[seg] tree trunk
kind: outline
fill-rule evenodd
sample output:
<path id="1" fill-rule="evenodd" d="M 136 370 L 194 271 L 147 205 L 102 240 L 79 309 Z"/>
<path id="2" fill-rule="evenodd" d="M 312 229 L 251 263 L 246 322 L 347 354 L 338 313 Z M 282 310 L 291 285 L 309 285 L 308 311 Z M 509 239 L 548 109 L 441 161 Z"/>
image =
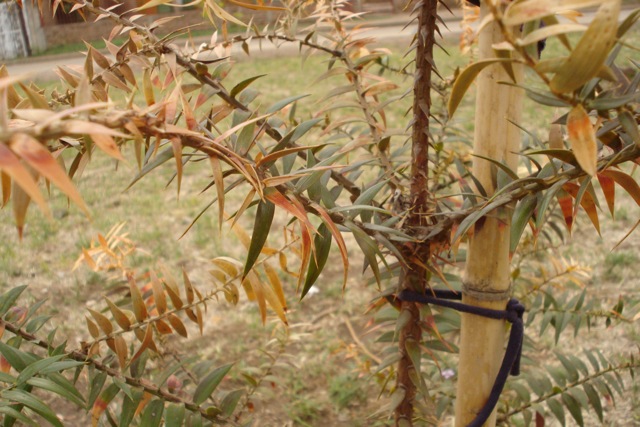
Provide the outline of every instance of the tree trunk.
<path id="1" fill-rule="evenodd" d="M 418 35 L 416 39 L 416 69 L 414 87 L 411 175 L 409 193 L 409 198 L 412 207 L 407 222 L 409 228 L 427 225 L 430 203 L 428 180 L 429 123 L 431 104 L 430 92 L 432 84 L 433 58 L 438 0 L 423 0 L 418 13 Z M 396 426 L 413 426 L 414 404 L 417 392 L 416 382 L 420 376 L 420 366 L 414 366 L 408 348 L 418 351 L 422 333 L 419 304 L 411 302 L 402 302 L 399 319 L 407 319 L 399 333 L 399 351 L 402 356 L 398 364 L 398 371 L 396 393 L 403 393 L 402 399 L 396 407 L 394 415 Z M 405 289 L 417 292 L 424 292 L 427 288 L 427 272 L 424 266 L 429 262 L 430 254 L 428 241 L 420 245 L 407 245 L 401 248 L 406 265 L 400 279 L 398 292 Z"/>
<path id="2" fill-rule="evenodd" d="M 475 224 L 473 235 L 469 241 L 468 253 L 463 280 L 463 303 L 493 309 L 504 310 L 510 295 L 510 280 L 509 249 L 512 206 L 491 212 Z M 459 372 L 455 413 L 455 427 L 467 426 L 484 405 L 489 395 L 501 363 L 505 338 L 505 322 L 468 314 L 462 314 Z M 520 131 L 508 121 L 520 122 L 523 93 L 521 89 L 498 83 L 512 81 L 500 64 L 490 66 L 478 75 L 474 143 L 474 153 L 500 161 L 515 170 L 517 163 L 516 153 L 520 146 Z M 473 173 L 489 196 L 495 192 L 498 168 L 490 162 L 475 158 L 473 168 Z M 485 27 L 479 37 L 479 59 L 494 57 L 492 45 L 504 40 L 497 24 L 491 23 Z M 481 3 L 481 19 L 490 12 L 487 5 Z M 522 74 L 521 67 L 514 65 L 514 72 L 519 82 Z M 495 426 L 495 416 L 494 412 L 484 426 Z"/>

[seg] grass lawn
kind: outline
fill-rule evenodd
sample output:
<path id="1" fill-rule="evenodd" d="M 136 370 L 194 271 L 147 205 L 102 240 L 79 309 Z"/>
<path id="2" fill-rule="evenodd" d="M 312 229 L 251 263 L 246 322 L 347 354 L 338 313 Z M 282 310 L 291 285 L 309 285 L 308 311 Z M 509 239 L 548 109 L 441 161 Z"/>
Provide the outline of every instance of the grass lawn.
<path id="1" fill-rule="evenodd" d="M 29 212 L 24 241 L 18 242 L 10 205 L 0 212 L 0 291 L 21 285 L 29 285 L 28 302 L 48 298 L 43 310 L 54 315 L 52 323 L 60 327 L 59 337 L 70 336 L 69 347 L 75 347 L 89 336 L 85 326 L 86 307 L 103 309 L 103 298 L 118 282 L 84 268 L 71 272 L 76 259 L 97 233 L 105 233 L 114 225 L 125 220 L 129 238 L 136 242 L 140 250 L 129 262 L 142 271 L 165 263 L 176 275 L 185 267 L 196 286 L 205 291 L 209 285 L 209 259 L 225 255 L 244 260 L 244 250 L 227 225 L 219 233 L 215 207 L 208 211 L 182 239 L 178 239 L 200 211 L 216 197 L 214 189 L 202 192 L 212 178 L 206 161 L 190 165 L 185 170 L 180 198 L 176 198 L 176 183 L 171 181 L 175 165 L 170 162 L 126 189 L 137 172 L 135 162 L 117 165 L 99 151 L 77 184 L 92 214 L 89 220 L 53 188 L 50 199 L 54 221 L 47 220 L 33 205 Z M 242 373 L 270 372 L 251 399 L 260 426 L 390 426 L 385 413 L 369 418 L 386 401 L 378 399 L 384 377 L 376 373 L 374 364 L 366 350 L 383 359 L 386 344 L 377 342 L 381 330 L 371 332 L 372 318 L 363 311 L 377 291 L 368 277 L 361 277 L 361 250 L 349 239 L 351 267 L 349 283 L 344 294 L 341 287 L 341 263 L 336 252 L 319 282 L 317 293 L 298 303 L 293 278 L 285 283 L 290 306 L 288 331 L 273 317 L 263 327 L 255 304 L 247 302 L 243 295 L 237 308 L 224 303 L 208 305 L 203 337 L 191 328 L 191 339 L 174 338 L 167 347 L 178 359 L 194 355 L 212 360 L 215 366 L 236 361 L 228 385 L 243 385 Z M 567 247 L 557 252 L 591 268 L 586 284 L 605 309 L 614 305 L 620 293 L 638 301 L 640 273 L 637 266 L 640 241 L 632 237 L 613 253 L 609 251 L 640 216 L 640 209 L 625 194 L 619 193 L 615 221 L 603 219 L 603 237 L 597 237 L 583 215 Z M 262 94 L 255 102 L 267 105 L 294 94 L 307 93 L 311 96 L 299 104 L 296 114 L 307 119 L 322 107 L 318 102 L 335 84 L 344 84 L 344 76 L 336 76 L 319 83 L 314 80 L 328 68 L 326 58 L 312 56 L 302 66 L 298 57 L 237 61 L 227 81 L 228 88 L 253 75 L 266 74 L 251 86 Z M 596 345 L 621 351 L 640 338 L 637 327 L 628 324 L 613 330 L 599 324 L 590 331 L 575 338 L 565 333 L 561 342 L 562 350 Z M 640 419 L 640 391 L 636 384 L 615 406 L 605 408 L 613 420 Z M 556 112 L 527 103 L 524 126 L 544 141 L 549 124 Z M 443 77 L 452 74 L 456 67 L 464 66 L 469 59 L 458 55 L 456 46 L 450 41 L 446 43 L 452 56 L 437 52 L 436 62 Z M 388 126 L 404 130 L 410 120 L 405 114 L 411 103 L 410 96 L 387 111 Z M 453 120 L 468 133 L 473 129 L 473 96 L 470 92 Z M 91 416 L 61 406 L 60 411 L 68 425 L 86 425 Z M 552 338 L 543 337 L 538 354 L 531 354 L 530 364 L 544 363 L 554 347 Z M 430 367 L 438 387 L 453 392 L 454 380 L 440 377 L 438 368 Z M 410 77 L 393 77 L 400 88 L 394 94 L 400 94 L 413 83 Z M 396 66 L 402 62 L 403 47 L 389 46 L 395 52 L 391 62 Z M 251 228 L 254 212 L 249 212 L 240 225 Z M 285 226 L 287 217 L 277 217 L 272 230 Z M 466 134 L 451 143 L 464 149 Z M 243 200 L 230 198 L 229 212 Z M 126 159 L 134 159 L 133 153 L 125 152 Z M 551 52 L 561 48 L 551 43 Z M 311 137 L 303 143 L 315 144 Z M 53 84 L 45 88 L 50 94 Z M 400 137 L 392 143 L 402 144 Z M 269 357 L 278 354 L 276 362 Z"/>

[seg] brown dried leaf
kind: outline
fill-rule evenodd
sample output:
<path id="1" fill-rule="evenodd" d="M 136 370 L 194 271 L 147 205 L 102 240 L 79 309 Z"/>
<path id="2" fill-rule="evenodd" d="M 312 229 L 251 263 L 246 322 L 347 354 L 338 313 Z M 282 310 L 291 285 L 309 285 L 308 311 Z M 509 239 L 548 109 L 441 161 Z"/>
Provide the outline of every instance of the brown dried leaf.
<path id="1" fill-rule="evenodd" d="M 148 318 L 148 312 L 142 296 L 141 292 L 136 283 L 132 275 L 128 275 L 129 286 L 131 295 L 133 310 L 135 317 L 138 322 L 142 322 Z"/>
<path id="2" fill-rule="evenodd" d="M 140 347 L 134 355 L 129 362 L 131 364 L 138 359 L 143 352 L 147 349 L 150 349 L 157 352 L 157 349 L 153 340 L 152 328 L 149 323 L 146 328 L 142 342 Z"/>
<path id="3" fill-rule="evenodd" d="M 186 338 L 188 335 L 186 328 L 182 321 L 181 321 L 179 317 L 174 314 L 169 314 L 168 317 L 169 322 L 175 331 L 180 335 Z"/>
<path id="4" fill-rule="evenodd" d="M 154 299 L 155 300 L 156 308 L 159 314 L 164 314 L 167 309 L 167 303 L 165 294 L 160 281 L 155 273 L 156 272 L 151 271 L 150 274 Z"/>
<path id="5" fill-rule="evenodd" d="M 94 322 L 87 316 L 85 316 L 87 326 L 91 336 L 95 339 L 98 339 L 100 336 L 100 331 L 98 327 L 95 322 Z"/>
<path id="6" fill-rule="evenodd" d="M 161 319 L 157 319 L 152 323 L 154 323 L 159 333 L 164 335 L 168 335 L 173 333 L 173 331 L 169 325 Z"/>
<path id="7" fill-rule="evenodd" d="M 105 297 L 108 306 L 116 322 L 122 329 L 126 331 L 130 330 L 131 324 L 129 317 L 117 306 L 112 302 L 109 298 Z"/>
<path id="8" fill-rule="evenodd" d="M 189 304 L 193 303 L 195 294 L 194 291 L 193 286 L 187 274 L 185 269 L 182 270 L 183 274 L 183 277 L 185 292 L 186 297 Z"/>
<path id="9" fill-rule="evenodd" d="M 124 371 L 127 365 L 128 350 L 126 342 L 122 336 L 116 336 L 114 345 L 116 354 L 122 371 Z"/>
<path id="10" fill-rule="evenodd" d="M 88 309 L 90 313 L 96 321 L 101 330 L 106 334 L 104 335 L 110 335 L 113 331 L 113 326 L 108 318 L 102 314 L 98 312 L 91 309 Z"/>

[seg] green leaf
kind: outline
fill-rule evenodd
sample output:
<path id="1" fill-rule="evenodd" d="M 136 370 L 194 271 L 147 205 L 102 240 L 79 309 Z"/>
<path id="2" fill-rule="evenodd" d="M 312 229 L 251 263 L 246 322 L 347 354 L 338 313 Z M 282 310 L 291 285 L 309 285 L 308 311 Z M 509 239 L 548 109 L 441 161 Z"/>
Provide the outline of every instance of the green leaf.
<path id="1" fill-rule="evenodd" d="M 623 129 L 629 136 L 634 142 L 638 146 L 640 146 L 640 130 L 636 121 L 634 117 L 630 112 L 625 110 L 618 114 L 618 119 Z"/>
<path id="2" fill-rule="evenodd" d="M 250 272 L 258 258 L 264 246 L 269 234 L 275 210 L 275 205 L 268 201 L 260 201 L 258 205 L 250 246 L 247 255 L 247 259 L 244 268 L 242 278 L 243 278 Z"/>
<path id="3" fill-rule="evenodd" d="M 556 194 L 563 185 L 569 180 L 563 179 L 552 186 L 546 191 L 541 201 L 538 206 L 536 216 L 536 229 L 540 230 L 542 228 L 545 217 L 545 213 Z"/>
<path id="4" fill-rule="evenodd" d="M 547 404 L 550 409 L 556 418 L 558 419 L 562 426 L 566 425 L 564 409 L 563 406 L 558 400 L 554 399 L 548 399 Z"/>
<path id="5" fill-rule="evenodd" d="M 162 400 L 154 399 L 146 406 L 144 411 L 141 417 L 140 427 L 159 427 L 162 420 L 164 409 L 164 403 Z"/>
<path id="6" fill-rule="evenodd" d="M 131 399 L 127 396 L 123 394 L 123 400 L 122 407 L 119 420 L 119 427 L 126 427 L 130 425 L 135 415 L 138 406 L 142 396 L 142 392 L 134 391 L 134 400 Z"/>
<path id="7" fill-rule="evenodd" d="M 0 296 L 0 317 L 5 315 L 9 309 L 13 306 L 15 302 L 22 293 L 27 287 L 27 285 L 24 285 L 13 288 Z"/>
<path id="8" fill-rule="evenodd" d="M 521 237 L 529 221 L 533 214 L 537 204 L 537 194 L 530 194 L 520 201 L 518 202 L 512 218 L 510 238 L 510 255 L 513 255 L 519 243 Z"/>
<path id="9" fill-rule="evenodd" d="M 562 399 L 565 405 L 576 422 L 580 427 L 584 426 L 584 422 L 580 405 L 573 396 L 568 393 L 562 393 Z"/>
<path id="10" fill-rule="evenodd" d="M 640 93 L 632 93 L 619 96 L 602 96 L 588 103 L 589 107 L 599 111 L 606 111 L 617 108 L 621 107 L 630 103 L 636 102 L 639 97 L 640 97 Z"/>
<path id="11" fill-rule="evenodd" d="M 30 364 L 24 368 L 17 379 L 18 386 L 22 384 L 32 377 L 39 373 L 41 371 L 64 357 L 66 356 L 64 355 L 57 356 L 39 360 L 35 362 Z"/>
<path id="12" fill-rule="evenodd" d="M 222 400 L 220 406 L 222 412 L 225 417 L 230 417 L 233 413 L 240 399 L 245 393 L 243 389 L 237 389 L 239 390 L 234 390 L 227 393 Z"/>
<path id="13" fill-rule="evenodd" d="M 35 377 L 27 380 L 27 384 L 34 386 L 34 387 L 49 391 L 59 395 L 65 399 L 66 401 L 70 401 L 83 408 L 85 407 L 85 403 L 83 399 L 76 394 L 71 392 L 67 389 L 47 378 Z"/>
<path id="14" fill-rule="evenodd" d="M 92 408 L 102 389 L 106 380 L 107 376 L 106 372 L 98 372 L 92 379 L 90 389 L 89 396 L 87 400 L 87 407 Z"/>
<path id="15" fill-rule="evenodd" d="M 479 73 L 485 68 L 490 65 L 501 62 L 511 62 L 511 59 L 492 58 L 480 61 L 471 64 L 461 71 L 454 83 L 451 92 L 448 104 L 448 108 L 449 118 L 453 117 L 454 114 L 468 89 L 471 85 Z"/>
<path id="16" fill-rule="evenodd" d="M 480 209 L 472 213 L 463 220 L 460 224 L 451 242 L 455 242 L 463 235 L 481 218 L 494 209 L 500 207 L 502 202 L 498 200 L 487 204 Z"/>
<path id="17" fill-rule="evenodd" d="M 272 105 L 266 110 L 266 114 L 272 114 L 282 109 L 286 106 L 298 100 L 306 97 L 310 95 L 298 95 L 286 98 L 277 102 Z"/>
<path id="18" fill-rule="evenodd" d="M 169 403 L 166 409 L 165 422 L 165 427 L 182 427 L 185 414 L 185 408 L 184 404 L 172 403 Z"/>
<path id="19" fill-rule="evenodd" d="M 19 372 L 20 372 L 28 365 L 35 362 L 37 359 L 33 356 L 29 354 L 15 348 L 1 341 L 0 342 L 0 352 L 7 360 L 11 366 Z"/>
<path id="20" fill-rule="evenodd" d="M 266 75 L 267 74 L 261 74 L 263 75 L 259 75 L 251 77 L 242 81 L 235 86 L 234 86 L 230 92 L 231 97 L 236 97 L 240 92 L 246 88 L 252 83 L 256 80 Z"/>
<path id="21" fill-rule="evenodd" d="M 362 192 L 358 198 L 353 202 L 353 205 L 369 205 L 380 190 L 382 188 L 386 186 L 389 180 L 384 180 L 372 186 L 366 190 Z"/>
<path id="22" fill-rule="evenodd" d="M 535 102 L 542 105 L 554 107 L 568 107 L 569 105 L 568 103 L 558 98 L 550 92 L 540 92 L 529 89 L 525 89 L 525 92 L 528 97 Z"/>
<path id="23" fill-rule="evenodd" d="M 377 254 L 382 260 L 383 258 L 379 250 L 378 246 L 365 232 L 352 222 L 348 221 L 343 224 L 351 231 L 356 241 L 356 242 L 363 252 L 366 261 L 365 270 L 368 264 L 371 268 L 377 283 L 381 284 L 381 278 L 377 258 Z"/>
<path id="24" fill-rule="evenodd" d="M 588 397 L 590 403 L 599 418 L 600 422 L 603 422 L 604 418 L 604 413 L 599 394 L 592 385 L 588 383 L 584 383 L 583 388 Z"/>
<path id="25" fill-rule="evenodd" d="M 7 423 L 11 419 L 20 421 L 27 425 L 32 425 L 30 426 L 38 427 L 38 424 L 34 421 L 30 419 L 12 406 L 0 406 L 0 414 L 4 414 L 5 426 Z"/>
<path id="26" fill-rule="evenodd" d="M 315 257 L 311 257 L 308 268 L 304 285 L 301 294 L 301 299 L 303 299 L 316 281 L 325 266 L 331 247 L 332 237 L 331 231 L 323 222 L 318 229 L 318 232 L 314 239 Z"/>
<path id="27" fill-rule="evenodd" d="M 56 384 L 64 389 L 70 394 L 75 396 L 77 400 L 83 403 L 80 405 L 86 408 L 86 403 L 83 395 L 79 392 L 71 381 L 61 374 L 57 373 L 52 373 L 47 376 L 47 378 Z"/>
<path id="28" fill-rule="evenodd" d="M 5 390 L 1 392 L 3 398 L 22 404 L 37 413 L 54 426 L 57 427 L 63 427 L 63 425 L 51 408 L 50 408 L 42 401 L 40 399 L 25 391 L 20 389 L 15 389 L 11 390 Z"/>
<path id="29" fill-rule="evenodd" d="M 560 353 L 556 352 L 556 356 L 560 361 L 569 374 L 568 378 L 570 382 L 576 382 L 579 378 L 579 374 L 575 365 L 566 357 Z"/>
<path id="30" fill-rule="evenodd" d="M 201 405 L 205 400 L 209 398 L 229 371 L 233 365 L 232 362 L 231 364 L 227 364 L 217 368 L 205 377 L 198 385 L 194 393 L 193 400 L 197 405 Z"/>
<path id="31" fill-rule="evenodd" d="M 85 365 L 85 362 L 70 360 L 65 360 L 63 361 L 59 361 L 54 363 L 47 367 L 43 368 L 40 372 L 40 374 L 44 375 L 52 373 L 56 373 L 70 369 L 73 369 Z"/>
<path id="32" fill-rule="evenodd" d="M 174 157 L 174 151 L 172 145 L 163 150 L 158 153 L 144 165 L 140 171 L 129 184 L 125 190 L 130 188 L 137 182 L 147 174 L 153 170 Z"/>

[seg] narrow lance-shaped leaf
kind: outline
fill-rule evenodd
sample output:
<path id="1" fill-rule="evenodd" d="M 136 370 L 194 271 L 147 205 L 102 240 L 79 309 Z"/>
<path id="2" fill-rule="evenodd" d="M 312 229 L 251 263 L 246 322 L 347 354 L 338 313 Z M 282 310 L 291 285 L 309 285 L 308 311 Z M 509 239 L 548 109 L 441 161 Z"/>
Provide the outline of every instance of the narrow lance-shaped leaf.
<path id="1" fill-rule="evenodd" d="M 529 195 L 518 203 L 514 212 L 511 225 L 510 244 L 510 257 L 512 257 L 518 245 L 522 235 L 531 217 L 532 217 L 537 204 L 538 199 L 536 195 Z"/>
<path id="2" fill-rule="evenodd" d="M 346 286 L 347 280 L 348 275 L 349 263 L 347 247 L 342 235 L 326 210 L 316 203 L 312 203 L 312 206 L 321 217 L 331 232 L 339 248 L 341 255 L 343 263 L 343 290 Z"/>
<path id="3" fill-rule="evenodd" d="M 594 18 L 567 60 L 551 81 L 550 88 L 556 92 L 570 92 L 575 90 L 597 75 L 601 67 L 607 58 L 616 39 L 617 26 L 621 5 L 621 0 L 607 0 L 602 2 Z"/>
<path id="4" fill-rule="evenodd" d="M 599 182 L 610 212 L 612 217 L 614 216 L 615 206 L 615 181 L 610 177 L 601 173 L 598 173 L 597 176 Z"/>
<path id="5" fill-rule="evenodd" d="M 223 174 L 219 158 L 212 154 L 209 158 L 217 194 L 218 206 L 218 221 L 219 229 L 221 230 L 224 219 L 225 193 L 224 188 Z"/>
<path id="6" fill-rule="evenodd" d="M 599 218 L 598 220 L 597 207 L 596 202 L 590 192 L 586 191 L 582 195 L 582 197 L 579 201 L 581 206 L 585 211 L 589 217 L 594 226 L 600 235 Z M 572 197 L 577 198 L 581 187 L 573 183 L 568 183 L 563 186 L 563 189 L 569 193 Z"/>
<path id="7" fill-rule="evenodd" d="M 595 131 L 588 115 L 582 104 L 578 104 L 572 108 L 568 115 L 567 120 L 568 139 L 574 154 L 578 163 L 583 170 L 591 176 L 595 176 L 597 171 L 597 145 Z"/>
<path id="8" fill-rule="evenodd" d="M 233 364 L 228 364 L 217 368 L 200 381 L 194 393 L 193 402 L 200 405 L 208 399 L 218 386 L 222 380 L 230 370 Z"/>
<path id="9" fill-rule="evenodd" d="M 142 414 L 140 422 L 140 427 L 159 427 L 162 421 L 164 410 L 164 400 L 154 399 L 146 406 L 144 411 Z"/>
<path id="10" fill-rule="evenodd" d="M 316 249 L 315 256 L 311 258 L 306 276 L 305 282 L 301 294 L 301 299 L 304 298 L 314 284 L 322 271 L 327 261 L 331 246 L 332 236 L 331 232 L 324 222 L 319 228 L 314 240 L 314 245 Z"/>
<path id="11" fill-rule="evenodd" d="M 10 191 L 8 185 L 9 180 L 5 176 L 11 177 L 16 184 L 32 199 L 38 204 L 40 208 L 46 215 L 50 217 L 50 210 L 40 191 L 32 173 L 27 169 L 6 145 L 0 143 L 0 169 L 2 170 L 3 182 L 3 196 L 9 197 Z"/>
<path id="12" fill-rule="evenodd" d="M 244 279 L 250 270 L 251 270 L 263 248 L 269 233 L 275 210 L 275 205 L 268 201 L 260 201 L 258 205 L 250 246 L 248 251 L 247 258 L 244 268 L 242 278 Z"/>
<path id="13" fill-rule="evenodd" d="M 26 134 L 18 133 L 12 139 L 11 146 L 14 152 L 24 160 L 39 173 L 51 181 L 84 211 L 88 216 L 88 211 L 80 195 L 69 178 L 51 154 L 34 138 Z"/>
<path id="14" fill-rule="evenodd" d="M 501 62 L 507 62 L 512 60 L 510 59 L 493 58 L 475 62 L 476 63 L 471 64 L 464 69 L 456 79 L 451 90 L 451 93 L 448 104 L 448 109 L 449 117 L 453 116 L 466 92 L 480 72 L 485 68 L 490 65 Z"/>
<path id="15" fill-rule="evenodd" d="M 132 304 L 135 317 L 138 322 L 142 322 L 148 317 L 148 313 L 144 302 L 142 296 L 141 292 L 136 283 L 131 273 L 128 277 L 129 286 L 131 297 Z"/>

